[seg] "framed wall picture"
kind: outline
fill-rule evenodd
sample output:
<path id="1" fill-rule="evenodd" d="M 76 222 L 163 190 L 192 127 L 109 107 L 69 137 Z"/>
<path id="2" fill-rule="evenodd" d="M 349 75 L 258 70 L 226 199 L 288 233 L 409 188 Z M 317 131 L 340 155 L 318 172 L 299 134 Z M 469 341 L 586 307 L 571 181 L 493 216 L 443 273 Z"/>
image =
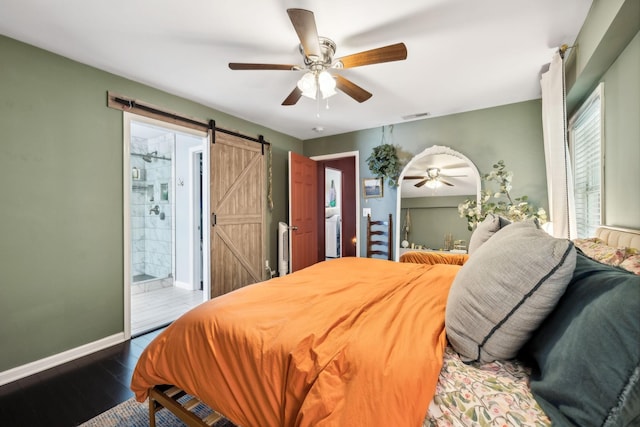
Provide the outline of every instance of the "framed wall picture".
<path id="1" fill-rule="evenodd" d="M 383 197 L 383 178 L 363 178 L 363 190 L 364 198 L 378 198 Z"/>

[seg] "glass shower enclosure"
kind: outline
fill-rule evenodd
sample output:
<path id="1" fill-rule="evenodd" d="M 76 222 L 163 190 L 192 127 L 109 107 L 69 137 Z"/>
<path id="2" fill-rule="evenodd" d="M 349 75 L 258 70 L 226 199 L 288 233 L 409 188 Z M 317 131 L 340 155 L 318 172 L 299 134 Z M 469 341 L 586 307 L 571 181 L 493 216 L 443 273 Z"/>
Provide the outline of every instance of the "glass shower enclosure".
<path id="1" fill-rule="evenodd" d="M 132 293 L 148 291 L 159 288 L 173 286 L 174 271 L 173 196 L 174 169 L 173 162 L 175 147 L 175 133 L 167 132 L 136 122 L 132 127 L 130 158 L 132 180 L 131 195 L 131 251 Z"/>

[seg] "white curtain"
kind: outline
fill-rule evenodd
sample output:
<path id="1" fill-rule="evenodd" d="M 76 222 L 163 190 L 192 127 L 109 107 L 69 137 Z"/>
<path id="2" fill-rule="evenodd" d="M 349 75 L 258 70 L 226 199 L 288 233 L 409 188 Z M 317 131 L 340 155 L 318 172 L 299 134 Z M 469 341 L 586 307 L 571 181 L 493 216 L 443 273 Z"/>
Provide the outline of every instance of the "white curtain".
<path id="1" fill-rule="evenodd" d="M 549 211 L 549 219 L 551 223 L 546 229 L 555 237 L 572 239 L 576 237 L 575 210 L 571 164 L 567 140 L 566 111 L 563 58 L 558 51 L 554 55 L 548 71 L 542 75 L 541 81 L 542 97 L 542 115 Z"/>

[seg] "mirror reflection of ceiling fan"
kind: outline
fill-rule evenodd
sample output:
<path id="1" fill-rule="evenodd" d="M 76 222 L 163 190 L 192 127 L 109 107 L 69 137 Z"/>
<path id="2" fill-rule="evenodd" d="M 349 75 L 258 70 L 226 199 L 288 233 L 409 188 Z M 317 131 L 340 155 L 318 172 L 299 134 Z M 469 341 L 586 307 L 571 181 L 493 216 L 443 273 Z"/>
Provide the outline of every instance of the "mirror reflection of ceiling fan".
<path id="1" fill-rule="evenodd" d="M 303 57 L 304 65 L 243 63 L 229 63 L 229 68 L 233 70 L 279 70 L 306 71 L 293 90 L 281 105 L 295 105 L 302 95 L 314 99 L 324 99 L 336 94 L 336 89 L 345 93 L 358 102 L 363 102 L 369 99 L 372 94 L 344 77 L 334 72 L 337 70 L 406 59 L 407 51 L 404 43 L 399 43 L 333 59 L 337 46 L 331 39 L 318 36 L 314 15 L 312 11 L 301 9 L 287 9 L 287 12 L 300 41 L 300 52 Z"/>
<path id="2" fill-rule="evenodd" d="M 437 167 L 431 167 L 426 169 L 426 175 L 414 176 L 405 176 L 404 179 L 420 179 L 420 181 L 413 185 L 419 188 L 425 185 L 430 188 L 439 188 L 442 184 L 450 186 L 456 185 L 441 178 L 446 177 L 464 177 L 468 175 L 446 175 L 442 174 L 441 169 Z"/>

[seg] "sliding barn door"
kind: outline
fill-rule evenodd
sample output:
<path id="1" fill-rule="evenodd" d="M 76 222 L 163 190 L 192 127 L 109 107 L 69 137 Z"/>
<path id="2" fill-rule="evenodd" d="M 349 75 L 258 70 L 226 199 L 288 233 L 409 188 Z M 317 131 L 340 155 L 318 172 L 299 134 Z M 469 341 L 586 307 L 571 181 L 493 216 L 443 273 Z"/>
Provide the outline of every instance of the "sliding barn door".
<path id="1" fill-rule="evenodd" d="M 264 280 L 264 258 L 265 162 L 261 144 L 236 136 L 216 131 L 214 144 L 211 149 L 210 176 L 211 186 L 210 191 L 212 219 L 211 246 L 211 297 L 213 298 L 252 283 Z"/>

